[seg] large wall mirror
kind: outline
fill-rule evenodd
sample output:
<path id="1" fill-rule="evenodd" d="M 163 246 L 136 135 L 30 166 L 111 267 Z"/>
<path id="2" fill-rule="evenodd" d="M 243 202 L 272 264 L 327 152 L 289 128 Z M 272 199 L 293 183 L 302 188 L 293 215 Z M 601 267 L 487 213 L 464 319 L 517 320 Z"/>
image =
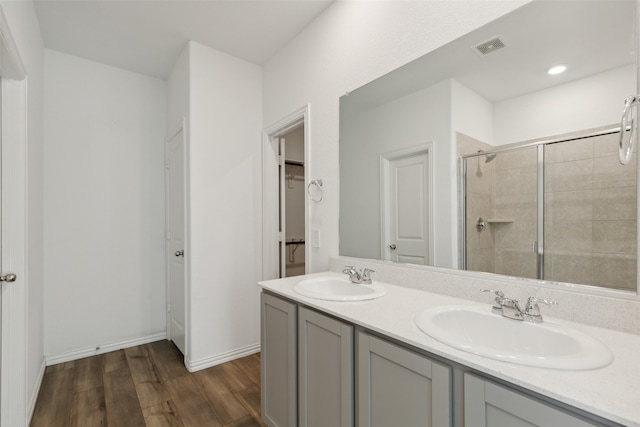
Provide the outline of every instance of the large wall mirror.
<path id="1" fill-rule="evenodd" d="M 619 125 L 625 98 L 638 92 L 636 1 L 539 1 L 534 1 L 340 98 L 340 255 L 476 271 L 637 292 L 637 154 L 624 167 L 618 160 Z M 550 68 L 564 65 L 564 72 L 549 74 Z"/>

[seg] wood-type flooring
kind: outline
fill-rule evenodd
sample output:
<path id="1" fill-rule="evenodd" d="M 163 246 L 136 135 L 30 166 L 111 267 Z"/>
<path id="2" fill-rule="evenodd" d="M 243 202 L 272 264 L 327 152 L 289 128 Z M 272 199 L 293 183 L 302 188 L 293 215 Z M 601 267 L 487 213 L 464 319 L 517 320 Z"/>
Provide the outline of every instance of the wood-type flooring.
<path id="1" fill-rule="evenodd" d="M 146 426 L 151 427 L 194 427 L 223 426 L 244 427 L 265 425 L 260 421 L 260 355 L 255 354 L 193 373 L 188 372 L 183 363 L 183 356 L 172 342 L 165 340 L 47 367 L 32 418 L 31 427 L 91 427 L 95 426 L 126 427 Z"/>

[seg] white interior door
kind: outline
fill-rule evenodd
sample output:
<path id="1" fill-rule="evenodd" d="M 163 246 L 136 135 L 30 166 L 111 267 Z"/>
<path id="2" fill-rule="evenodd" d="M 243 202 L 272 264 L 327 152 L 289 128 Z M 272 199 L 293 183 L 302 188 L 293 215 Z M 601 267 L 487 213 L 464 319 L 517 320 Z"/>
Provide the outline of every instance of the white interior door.
<path id="1" fill-rule="evenodd" d="M 184 129 L 180 129 L 168 142 L 167 151 L 167 234 L 168 242 L 167 246 L 168 282 L 168 335 L 184 355 L 186 350 L 185 326 L 186 318 L 185 258 L 189 254 L 185 252 L 185 152 Z"/>
<path id="2" fill-rule="evenodd" d="M 382 199 L 383 207 L 382 253 L 385 259 L 398 262 L 428 265 L 432 263 L 431 239 L 430 166 L 428 149 L 416 152 L 390 156 L 382 159 L 382 183 L 383 195 Z"/>

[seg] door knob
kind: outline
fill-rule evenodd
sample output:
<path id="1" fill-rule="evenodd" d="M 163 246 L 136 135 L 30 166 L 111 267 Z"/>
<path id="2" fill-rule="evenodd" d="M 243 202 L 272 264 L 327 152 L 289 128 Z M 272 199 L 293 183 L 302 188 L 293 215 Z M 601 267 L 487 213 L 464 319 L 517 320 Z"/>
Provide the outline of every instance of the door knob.
<path id="1" fill-rule="evenodd" d="M 396 250 L 397 247 L 396 244 L 391 244 L 388 246 L 390 249 L 391 250 Z"/>
<path id="2" fill-rule="evenodd" d="M 14 274 L 10 273 L 9 274 L 3 275 L 0 276 L 0 282 L 9 282 L 7 283 L 15 282 L 17 278 L 18 277 Z"/>
<path id="3" fill-rule="evenodd" d="M 178 257 L 184 257 L 184 250 L 179 250 L 175 252 L 175 256 Z"/>

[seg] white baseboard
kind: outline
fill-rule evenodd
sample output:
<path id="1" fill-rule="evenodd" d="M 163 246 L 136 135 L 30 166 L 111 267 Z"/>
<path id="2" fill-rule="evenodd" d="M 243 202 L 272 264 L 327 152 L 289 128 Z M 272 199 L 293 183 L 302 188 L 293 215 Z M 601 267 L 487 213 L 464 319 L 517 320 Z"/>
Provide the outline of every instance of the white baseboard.
<path id="1" fill-rule="evenodd" d="M 166 331 L 161 332 L 145 336 L 99 346 L 80 349 L 75 350 L 58 355 L 50 356 L 46 356 L 46 366 L 48 366 L 92 356 L 119 350 L 156 341 L 166 339 L 167 336 Z"/>
<path id="2" fill-rule="evenodd" d="M 185 366 L 189 372 L 194 372 L 214 366 L 256 353 L 260 352 L 260 343 L 251 345 L 202 359 L 195 361 L 187 360 L 185 359 Z"/>
<path id="3" fill-rule="evenodd" d="M 41 365 L 36 379 L 36 383 L 29 399 L 27 409 L 28 407 L 27 417 L 28 425 L 30 425 L 41 386 L 44 375 L 46 368 L 46 359 L 43 357 Z"/>

